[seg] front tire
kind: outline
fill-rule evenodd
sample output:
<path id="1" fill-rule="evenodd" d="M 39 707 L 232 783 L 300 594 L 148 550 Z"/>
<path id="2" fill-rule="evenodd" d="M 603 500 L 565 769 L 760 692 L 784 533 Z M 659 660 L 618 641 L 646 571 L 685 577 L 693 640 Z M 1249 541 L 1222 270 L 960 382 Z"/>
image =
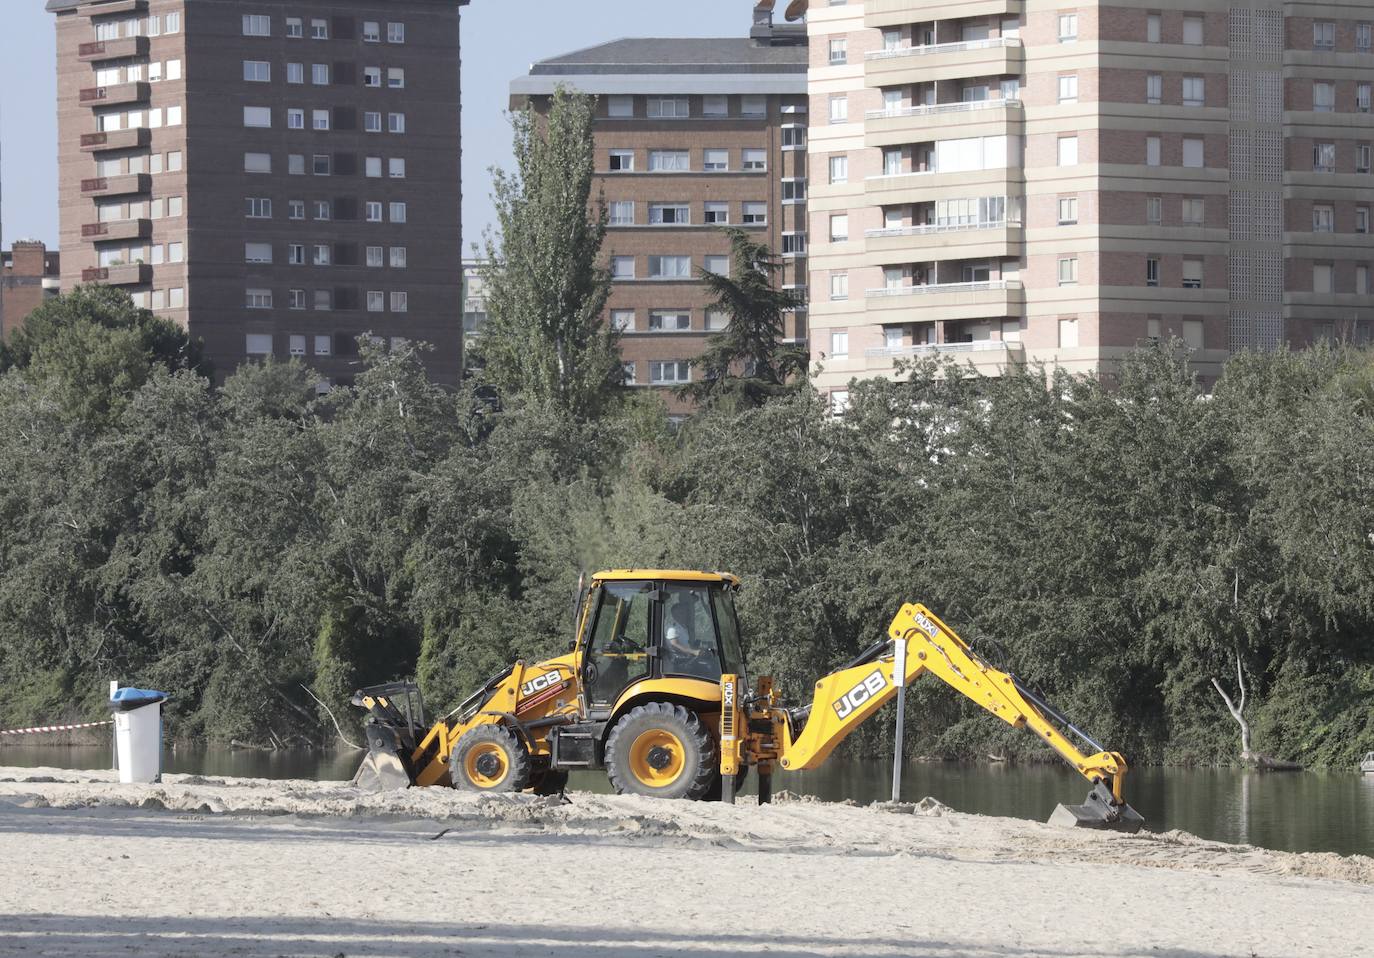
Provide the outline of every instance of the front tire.
<path id="1" fill-rule="evenodd" d="M 667 703 L 651 703 L 633 708 L 616 724 L 607 741 L 605 763 L 610 781 L 617 792 L 661 798 L 695 800 L 704 797 L 718 773 L 718 756 L 715 742 L 697 715 L 679 705 Z"/>
<path id="2" fill-rule="evenodd" d="M 460 737 L 449 758 L 450 777 L 454 787 L 460 790 L 486 792 L 515 792 L 525 788 L 530 778 L 530 758 L 525 748 L 509 730 L 501 726 L 489 724 L 469 730 Z"/>

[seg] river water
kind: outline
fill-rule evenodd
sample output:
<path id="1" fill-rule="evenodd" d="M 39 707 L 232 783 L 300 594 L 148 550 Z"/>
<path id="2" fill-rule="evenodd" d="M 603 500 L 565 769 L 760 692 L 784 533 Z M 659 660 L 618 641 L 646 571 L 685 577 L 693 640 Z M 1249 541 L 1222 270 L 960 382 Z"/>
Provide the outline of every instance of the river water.
<path id="1" fill-rule="evenodd" d="M 1206 838 L 1291 851 L 1327 851 L 1374 856 L 1374 775 L 1338 772 L 1254 772 L 1228 769 L 1143 768 L 1131 771 L 1126 783 L 1127 798 L 1154 831 L 1180 829 Z M 1082 779 L 1060 766 L 941 763 L 910 763 L 903 770 L 902 799 L 912 802 L 931 795 L 958 811 L 1044 820 L 1058 803 L 1081 803 L 1089 788 Z M 165 767 L 168 772 L 222 776 L 348 780 L 359 762 L 358 752 L 263 752 L 223 749 L 177 749 L 166 752 Z M 850 799 L 864 803 L 891 797 L 890 762 L 832 759 L 819 771 L 775 774 L 774 787 L 831 801 Z M 0 765 L 81 769 L 110 767 L 109 749 L 66 747 L 0 747 Z M 610 788 L 602 773 L 575 773 L 570 788 L 604 792 Z M 744 794 L 753 793 L 752 779 Z"/>

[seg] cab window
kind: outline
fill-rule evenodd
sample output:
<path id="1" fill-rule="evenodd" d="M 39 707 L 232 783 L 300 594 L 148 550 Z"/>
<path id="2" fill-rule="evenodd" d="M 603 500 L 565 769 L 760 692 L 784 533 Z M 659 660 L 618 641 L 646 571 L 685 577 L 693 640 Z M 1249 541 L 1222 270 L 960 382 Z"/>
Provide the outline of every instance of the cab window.
<path id="1" fill-rule="evenodd" d="M 648 676 L 650 667 L 649 646 L 653 591 L 651 582 L 611 582 L 602 586 L 595 621 L 583 665 L 584 681 L 589 701 L 594 704 L 612 703 L 626 686 Z"/>
<path id="2" fill-rule="evenodd" d="M 721 655 L 724 671 L 731 674 L 744 675 L 744 660 L 739 635 L 738 623 L 732 593 L 723 587 L 712 591 L 712 602 L 720 637 Z"/>
<path id="3" fill-rule="evenodd" d="M 711 589 L 705 585 L 667 584 L 664 589 L 662 648 L 663 673 L 719 681 L 721 674 L 721 661 L 710 597 Z"/>

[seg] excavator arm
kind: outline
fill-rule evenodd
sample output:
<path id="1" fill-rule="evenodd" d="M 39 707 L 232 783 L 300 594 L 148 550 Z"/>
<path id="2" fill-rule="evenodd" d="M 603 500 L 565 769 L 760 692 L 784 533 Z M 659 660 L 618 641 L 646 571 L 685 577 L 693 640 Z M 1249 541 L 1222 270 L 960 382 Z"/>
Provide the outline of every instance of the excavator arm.
<path id="1" fill-rule="evenodd" d="M 1119 753 L 1106 750 L 1009 673 L 990 667 L 951 629 L 922 604 L 905 604 L 893 619 L 886 637 L 851 663 L 817 681 L 812 704 L 801 710 L 770 709 L 779 735 L 777 758 L 783 769 L 798 770 L 818 767 L 842 740 L 895 695 L 899 686 L 912 683 L 924 673 L 931 673 L 1009 725 L 1028 730 L 1055 751 L 1094 786 L 1083 806 L 1059 806 L 1050 822 L 1135 832 L 1144 821 L 1123 799 L 1122 788 L 1128 765 Z M 899 676 L 895 642 L 906 641 L 904 673 Z M 1060 725 L 1092 751 L 1086 753 L 1060 729 Z M 798 734 L 793 730 L 804 718 L 805 723 Z"/>

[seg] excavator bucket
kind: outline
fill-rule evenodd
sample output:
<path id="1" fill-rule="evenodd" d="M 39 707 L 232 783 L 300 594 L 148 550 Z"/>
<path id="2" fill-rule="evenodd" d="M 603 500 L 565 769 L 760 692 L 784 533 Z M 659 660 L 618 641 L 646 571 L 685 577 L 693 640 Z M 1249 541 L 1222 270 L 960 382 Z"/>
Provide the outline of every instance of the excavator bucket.
<path id="1" fill-rule="evenodd" d="M 1104 783 L 1098 782 L 1082 805 L 1058 805 L 1048 820 L 1049 824 L 1067 827 L 1102 829 L 1134 834 L 1140 830 L 1144 823 L 1143 817 L 1125 802 L 1117 803 L 1110 789 Z"/>
<path id="2" fill-rule="evenodd" d="M 352 784 L 367 792 L 378 792 L 407 789 L 412 784 L 409 776 L 399 756 L 393 749 L 383 748 L 371 748 L 352 779 Z"/>

